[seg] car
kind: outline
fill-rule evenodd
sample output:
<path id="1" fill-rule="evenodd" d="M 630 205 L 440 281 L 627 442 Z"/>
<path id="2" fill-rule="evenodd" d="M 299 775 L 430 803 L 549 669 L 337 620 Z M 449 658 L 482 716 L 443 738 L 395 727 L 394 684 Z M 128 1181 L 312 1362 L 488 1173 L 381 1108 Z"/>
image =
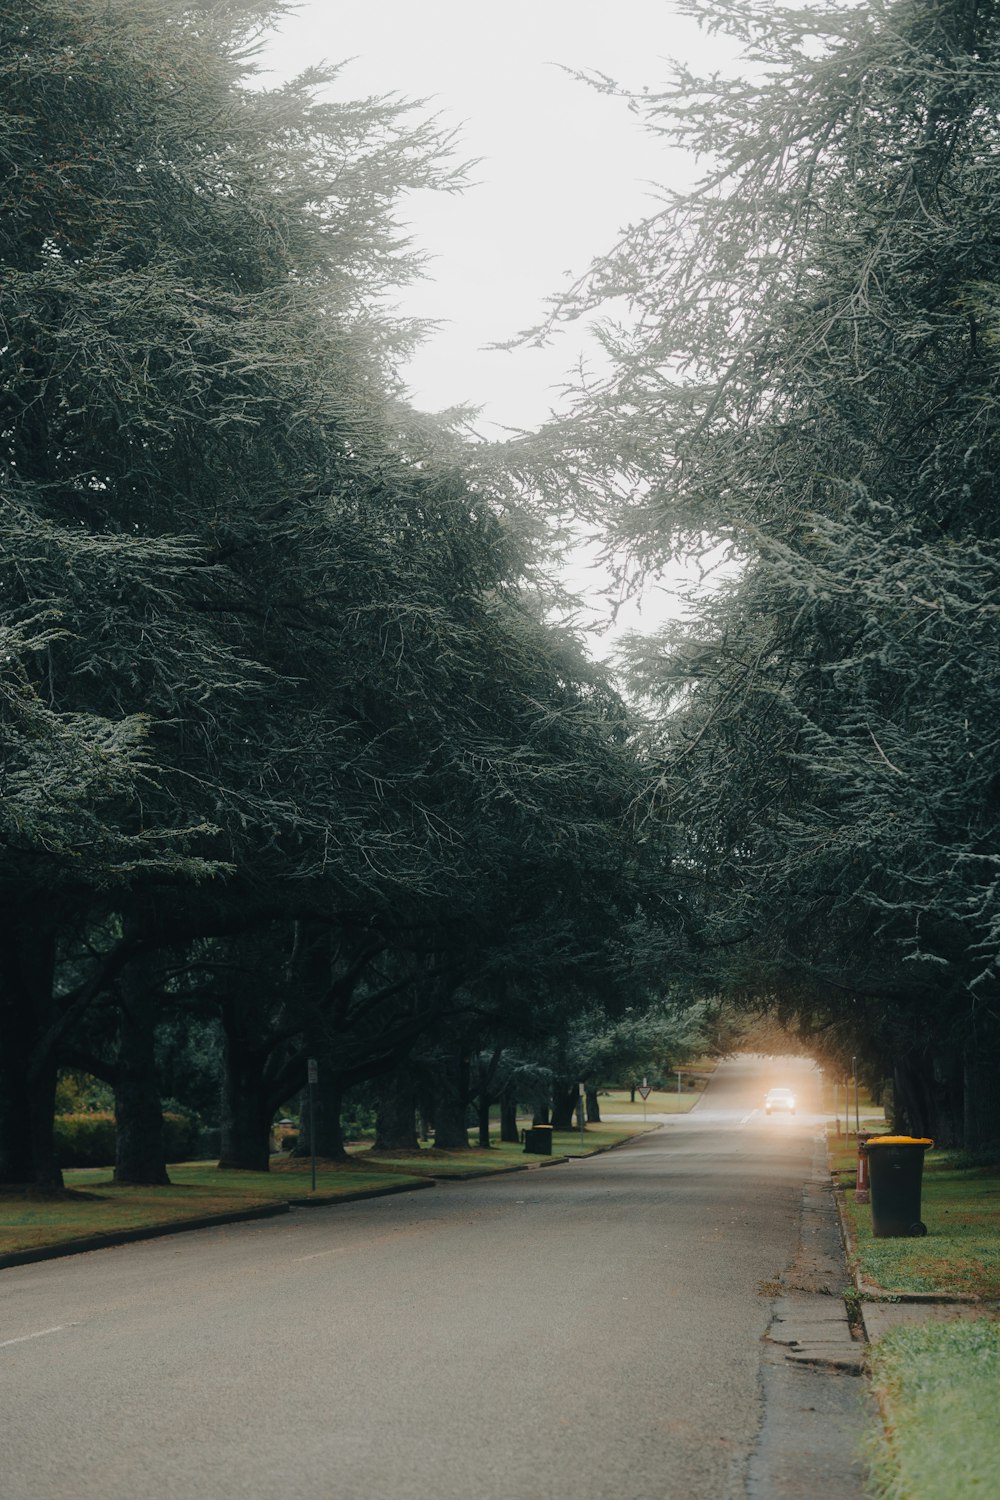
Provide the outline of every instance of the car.
<path id="1" fill-rule="evenodd" d="M 776 1087 L 769 1090 L 766 1096 L 764 1104 L 765 1113 L 769 1116 L 772 1112 L 784 1110 L 794 1115 L 796 1104 L 795 1097 L 792 1091 L 787 1088 Z"/>

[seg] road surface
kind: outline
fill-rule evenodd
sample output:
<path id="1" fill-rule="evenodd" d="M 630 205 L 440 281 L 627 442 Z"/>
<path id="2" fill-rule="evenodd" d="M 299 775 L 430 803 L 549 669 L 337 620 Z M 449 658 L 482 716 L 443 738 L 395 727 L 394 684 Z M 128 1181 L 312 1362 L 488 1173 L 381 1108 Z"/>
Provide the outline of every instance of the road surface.
<path id="1" fill-rule="evenodd" d="M 518 1500 L 611 1500 L 730 1500 L 760 1492 L 759 1459 L 766 1386 L 762 1356 L 776 1291 L 799 1248 L 803 1195 L 816 1148 L 815 1075 L 804 1060 L 739 1059 L 723 1062 L 696 1110 L 622 1150 L 563 1165 L 141 1243 L 0 1272 L 0 1493 L 4 1500 Z M 766 1118 L 760 1107 L 768 1086 L 788 1083 L 801 1098 L 797 1115 Z"/>

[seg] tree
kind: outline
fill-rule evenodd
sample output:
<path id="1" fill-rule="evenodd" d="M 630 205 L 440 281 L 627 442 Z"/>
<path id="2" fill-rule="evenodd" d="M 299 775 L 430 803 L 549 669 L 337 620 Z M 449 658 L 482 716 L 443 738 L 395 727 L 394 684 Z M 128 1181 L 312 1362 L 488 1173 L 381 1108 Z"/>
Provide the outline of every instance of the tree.
<path id="1" fill-rule="evenodd" d="M 183 887 L 242 868 L 279 830 L 301 843 L 304 814 L 279 792 L 283 701 L 303 663 L 287 650 L 304 594 L 287 563 L 290 532 L 326 531 L 332 482 L 345 489 L 395 446 L 400 417 L 390 362 L 410 333 L 373 309 L 380 292 L 416 269 L 395 228 L 394 203 L 405 187 L 455 184 L 436 128 L 412 124 L 395 101 L 330 107 L 317 101 L 320 72 L 277 91 L 245 89 L 256 30 L 282 13 L 282 5 L 36 0 L 0 10 L 0 69 L 4 83 L 0 317 L 0 478 L 5 546 L 0 554 L 0 623 L 7 645 L 3 732 L 15 742 L 7 766 L 2 973 L 3 1176 L 56 1181 L 49 1126 L 55 1046 L 73 1011 L 52 994 L 59 929 L 111 895 L 126 905 L 138 886 Z M 33 1145 L 28 1157 L 18 1146 L 27 1120 Z"/>
<path id="2" fill-rule="evenodd" d="M 971 1145 L 1000 1134 L 981 1102 L 980 1059 L 998 1057 L 995 828 L 997 453 L 995 246 L 1000 205 L 996 124 L 1000 99 L 1000 14 L 990 0 L 889 0 L 795 10 L 747 1 L 708 8 L 708 23 L 742 38 L 752 67 L 746 78 L 697 80 L 680 71 L 668 91 L 628 97 L 653 130 L 702 154 L 708 173 L 693 192 L 664 194 L 663 211 L 632 229 L 553 312 L 554 322 L 620 296 L 632 303 L 631 323 L 602 334 L 615 365 L 611 378 L 581 395 L 574 418 L 535 450 L 540 473 L 579 504 L 634 484 L 609 521 L 611 539 L 649 565 L 710 536 L 740 562 L 735 578 L 712 592 L 685 639 L 667 639 L 637 662 L 637 685 L 662 705 L 661 770 L 650 804 L 684 833 L 701 878 L 705 980 L 772 994 L 800 1014 L 863 1039 L 875 1064 L 895 1070 L 907 1124 L 947 1140 L 957 1134 L 945 1095 L 966 1090 Z"/>

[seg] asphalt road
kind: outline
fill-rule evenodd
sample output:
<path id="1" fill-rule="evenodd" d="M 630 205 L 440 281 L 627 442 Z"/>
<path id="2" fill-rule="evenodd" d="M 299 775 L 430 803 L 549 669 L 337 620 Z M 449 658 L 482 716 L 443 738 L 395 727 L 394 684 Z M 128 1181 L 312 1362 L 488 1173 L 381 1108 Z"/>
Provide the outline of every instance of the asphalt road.
<path id="1" fill-rule="evenodd" d="M 762 1415 L 762 1347 L 777 1279 L 793 1259 L 815 1135 L 814 1074 L 803 1060 L 723 1062 L 698 1108 L 631 1146 L 589 1160 L 121 1247 L 0 1272 L 0 1495 L 3 1500 L 320 1500 L 611 1500 L 728 1500 L 743 1496 Z M 789 1083 L 801 1097 L 798 1115 L 765 1118 L 759 1106 L 771 1083 Z"/>

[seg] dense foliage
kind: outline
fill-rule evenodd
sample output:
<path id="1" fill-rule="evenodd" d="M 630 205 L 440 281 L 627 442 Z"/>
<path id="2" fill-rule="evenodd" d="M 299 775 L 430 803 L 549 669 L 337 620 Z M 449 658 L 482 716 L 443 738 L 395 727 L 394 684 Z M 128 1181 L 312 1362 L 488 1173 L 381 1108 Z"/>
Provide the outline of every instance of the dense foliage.
<path id="1" fill-rule="evenodd" d="M 661 771 L 649 796 L 650 820 L 682 833 L 701 884 L 703 987 L 717 984 L 795 1017 L 831 1057 L 860 1053 L 873 1082 L 894 1075 L 899 1117 L 915 1131 L 980 1147 L 1000 1137 L 1000 1120 L 989 1104 L 1000 1043 L 996 990 L 1000 942 L 997 883 L 1000 533 L 998 529 L 997 250 L 1000 221 L 1000 11 L 993 0 L 894 0 L 789 8 L 755 0 L 688 7 L 745 44 L 743 77 L 699 79 L 680 71 L 667 89 L 625 96 L 653 132 L 700 155 L 705 175 L 693 191 L 664 192 L 661 211 L 632 230 L 553 311 L 552 323 L 625 298 L 631 315 L 602 329 L 614 373 L 580 396 L 573 422 L 546 434 L 529 457 L 555 493 L 599 516 L 609 494 L 620 496 L 609 522 L 610 544 L 651 568 L 695 545 L 721 548 L 730 565 L 702 596 L 693 623 L 633 652 L 633 684 L 654 706 Z"/>
<path id="2" fill-rule="evenodd" d="M 255 86 L 253 44 L 286 7 L 263 0 L 0 0 L 0 744 L 0 1180 L 57 1182 L 51 1115 L 59 1067 L 83 1070 L 115 1091 L 118 1180 L 164 1180 L 161 1088 L 180 1089 L 187 1055 L 193 1093 L 223 1063 L 223 1154 L 237 1165 L 259 1165 L 274 1110 L 303 1084 L 307 1055 L 323 1058 L 328 1149 L 338 1149 L 339 1099 L 358 1080 L 393 1070 L 424 1034 L 446 1042 L 471 1014 L 495 1029 L 541 994 L 626 993 L 633 957 L 621 925 L 644 922 L 645 859 L 628 830 L 639 770 L 622 701 L 569 635 L 548 625 L 535 554 L 539 529 L 515 474 L 463 447 L 446 425 L 411 411 L 395 371 L 417 332 L 389 314 L 385 292 L 420 270 L 398 221 L 400 196 L 413 187 L 458 188 L 464 176 L 437 127 L 394 100 L 328 103 L 321 71 L 274 90 Z"/>

